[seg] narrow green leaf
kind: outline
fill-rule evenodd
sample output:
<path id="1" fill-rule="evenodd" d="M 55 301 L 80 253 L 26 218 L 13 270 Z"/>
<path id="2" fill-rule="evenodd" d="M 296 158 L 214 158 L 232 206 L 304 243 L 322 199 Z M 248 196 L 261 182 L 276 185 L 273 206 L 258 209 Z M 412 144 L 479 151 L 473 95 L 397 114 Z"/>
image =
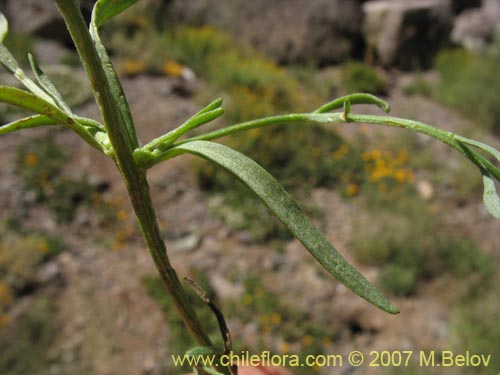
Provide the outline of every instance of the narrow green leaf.
<path id="1" fill-rule="evenodd" d="M 186 121 L 171 131 L 159 137 L 154 139 L 142 147 L 143 150 L 151 151 L 151 152 L 161 146 L 161 150 L 164 150 L 168 147 L 180 137 L 187 132 L 216 119 L 224 114 L 224 111 L 221 107 L 223 100 L 222 98 L 218 98 L 200 110 Z"/>
<path id="2" fill-rule="evenodd" d="M 99 28 L 106 22 L 117 15 L 125 10 L 139 1 L 140 0 L 119 0 L 121 1 L 113 0 L 100 0 L 94 5 L 94 9 L 93 11 L 94 15 L 94 19 L 95 25 Z"/>
<path id="3" fill-rule="evenodd" d="M 492 147 L 488 145 L 481 142 L 470 139 L 457 135 L 455 135 L 455 139 L 463 143 L 474 146 L 492 155 L 493 156 L 500 162 L 500 151 L 499 151 Z"/>
<path id="4" fill-rule="evenodd" d="M 53 104 L 56 104 L 50 96 L 34 82 L 29 78 L 25 74 L 14 57 L 11 53 L 5 46 L 3 43 L 0 43 L 0 62 L 7 70 L 13 74 L 15 78 L 19 80 L 26 88 L 34 94 L 47 101 Z"/>
<path id="5" fill-rule="evenodd" d="M 66 124 L 70 125 L 74 122 L 68 115 L 63 112 L 52 103 L 48 102 L 32 93 L 12 87 L 0 86 L 0 101 L 26 109 L 47 117 L 61 124 Z"/>
<path id="6" fill-rule="evenodd" d="M 90 34 L 98 54 L 107 79 L 111 94 L 118 110 L 121 121 L 124 125 L 127 137 L 126 138 L 130 152 L 139 147 L 139 144 L 129 105 L 119 79 L 109 56 L 99 36 L 98 29 L 104 22 L 125 9 L 134 4 L 138 0 L 125 0 L 121 2 L 114 0 L 99 0 L 96 4 L 93 11 L 91 23 L 89 28 Z"/>
<path id="7" fill-rule="evenodd" d="M 102 152 L 102 147 L 94 138 L 87 128 L 79 122 L 77 118 L 74 118 L 63 112 L 55 105 L 27 91 L 11 87 L 4 86 L 0 86 L 0 102 L 6 103 L 26 109 L 36 113 L 53 121 L 53 123 L 64 126 L 74 131 L 92 146 Z M 41 121 L 43 119 L 38 119 L 34 122 Z M 90 124 L 94 123 L 92 120 Z"/>
<path id="8" fill-rule="evenodd" d="M 212 121 L 224 114 L 224 110 L 221 108 L 217 108 L 212 110 L 200 113 L 189 120 L 182 126 L 181 126 L 184 131 L 183 133 L 196 128 L 207 123 Z"/>
<path id="9" fill-rule="evenodd" d="M 340 113 L 301 113 L 297 114 L 290 114 L 267 117 L 227 126 L 223 128 L 203 134 L 189 138 L 185 140 L 178 142 L 178 145 L 196 140 L 211 140 L 231 135 L 237 133 L 267 126 L 282 124 L 302 123 L 306 123 L 310 122 L 315 123 L 332 124 L 343 123 L 342 114 Z"/>
<path id="10" fill-rule="evenodd" d="M 390 111 L 390 105 L 385 101 L 371 94 L 360 93 L 340 97 L 330 102 L 325 104 L 314 111 L 313 113 L 324 113 L 332 111 L 336 109 L 342 108 L 347 100 L 352 104 L 373 104 L 377 106 L 387 113 Z"/>
<path id="11" fill-rule="evenodd" d="M 211 111 L 221 107 L 223 100 L 222 98 L 218 98 L 205 107 L 203 108 L 195 114 L 198 115 L 203 114 L 203 113 Z"/>
<path id="12" fill-rule="evenodd" d="M 17 68 L 18 70 L 19 66 L 17 62 L 13 56 L 10 52 L 4 45 L 0 43 L 0 61 L 5 68 L 10 72 L 15 75 Z"/>
<path id="13" fill-rule="evenodd" d="M 52 98 L 62 110 L 68 114 L 73 114 L 70 108 L 65 102 L 61 95 L 55 86 L 45 74 L 40 67 L 31 52 L 28 56 L 32 69 L 41 87 L 45 90 L 47 94 L 51 96 Z"/>
<path id="14" fill-rule="evenodd" d="M 484 186 L 483 201 L 486 208 L 491 215 L 497 219 L 500 219 L 500 198 L 496 190 L 495 183 L 489 174 L 483 172 L 483 184 Z"/>
<path id="15" fill-rule="evenodd" d="M 224 110 L 221 108 L 217 108 L 209 111 L 199 112 L 184 123 L 178 127 L 164 135 L 157 138 L 153 140 L 142 148 L 146 150 L 152 151 L 156 148 L 160 151 L 164 150 L 167 148 L 185 133 L 212 121 L 224 114 Z"/>
<path id="16" fill-rule="evenodd" d="M 34 115 L 11 122 L 0 127 L 0 135 L 5 134 L 19 130 L 49 125 L 58 125 L 55 121 L 45 116 L 41 115 Z"/>
<path id="17" fill-rule="evenodd" d="M 173 148 L 166 153 L 169 158 L 185 153 L 190 153 L 212 161 L 225 168 L 236 176 L 252 190 L 287 227 L 290 231 L 320 263 L 326 270 L 355 293 L 379 308 L 390 313 L 399 313 L 398 309 L 394 306 L 371 284 L 353 267 L 349 264 L 325 238 L 322 234 L 301 211 L 297 204 L 284 188 L 264 169 L 257 163 L 238 152 L 226 146 L 217 143 L 202 141 L 192 141 Z"/>
<path id="18" fill-rule="evenodd" d="M 8 33 L 8 28 L 9 30 L 8 23 L 8 22 L 6 18 L 2 12 L 0 12 L 0 43 L 3 43 Z"/>

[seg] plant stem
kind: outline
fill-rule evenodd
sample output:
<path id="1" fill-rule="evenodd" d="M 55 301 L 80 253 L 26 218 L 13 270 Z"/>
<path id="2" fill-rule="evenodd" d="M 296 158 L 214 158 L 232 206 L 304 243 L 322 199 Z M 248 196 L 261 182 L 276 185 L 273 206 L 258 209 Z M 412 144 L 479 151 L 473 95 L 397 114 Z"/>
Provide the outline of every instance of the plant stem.
<path id="1" fill-rule="evenodd" d="M 199 345 L 210 347 L 211 343 L 190 303 L 175 271 L 171 265 L 159 229 L 151 198 L 145 170 L 138 167 L 135 162 L 132 155 L 133 151 L 126 139 L 126 129 L 115 102 L 99 57 L 76 0 L 54 0 L 63 16 L 81 59 L 85 70 L 88 76 L 108 134 L 114 153 L 113 157 L 126 185 L 139 225 L 141 232 L 163 282 L 171 296 L 184 322 Z"/>

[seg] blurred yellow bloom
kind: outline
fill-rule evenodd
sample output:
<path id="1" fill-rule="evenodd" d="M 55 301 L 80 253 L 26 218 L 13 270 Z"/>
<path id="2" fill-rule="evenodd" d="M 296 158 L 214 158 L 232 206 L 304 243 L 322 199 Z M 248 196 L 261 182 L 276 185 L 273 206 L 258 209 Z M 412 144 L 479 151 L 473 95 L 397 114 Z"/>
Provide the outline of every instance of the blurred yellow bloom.
<path id="1" fill-rule="evenodd" d="M 271 321 L 273 324 L 277 324 L 281 323 L 282 319 L 281 315 L 277 313 L 273 313 L 271 316 Z"/>
<path id="2" fill-rule="evenodd" d="M 184 67 L 180 64 L 172 60 L 168 60 L 163 64 L 162 71 L 165 74 L 169 76 L 177 77 L 181 76 L 184 70 Z"/>
<path id="3" fill-rule="evenodd" d="M 142 73 L 144 73 L 147 69 L 147 65 L 143 62 L 139 60 L 136 60 L 128 59 L 123 63 L 122 67 L 122 71 L 124 74 L 131 75 L 136 75 Z"/>
<path id="4" fill-rule="evenodd" d="M 49 251 L 49 247 L 46 241 L 41 240 L 38 245 L 37 250 L 42 254 L 47 254 Z"/>
<path id="5" fill-rule="evenodd" d="M 346 189 L 346 195 L 351 197 L 357 195 L 359 191 L 360 190 L 358 185 L 354 184 L 349 184 Z"/>
<path id="6" fill-rule="evenodd" d="M 282 353 L 286 353 L 290 352 L 291 348 L 291 345 L 287 342 L 282 342 L 280 345 L 280 350 Z"/>
<path id="7" fill-rule="evenodd" d="M 25 156 L 25 164 L 31 167 L 37 166 L 39 163 L 39 159 L 37 155 L 33 153 L 27 153 Z"/>
<path id="8" fill-rule="evenodd" d="M 314 341 L 312 336 L 310 335 L 305 335 L 301 340 L 301 342 L 303 346 L 310 346 L 313 342 Z"/>
<path id="9" fill-rule="evenodd" d="M 0 282 L 0 305 L 6 305 L 10 304 L 13 300 L 12 292 L 11 291 L 10 287 L 7 283 L 3 282 Z"/>
<path id="10" fill-rule="evenodd" d="M 5 327 L 9 325 L 11 323 L 12 319 L 9 314 L 0 314 L 0 329 Z"/>
<path id="11" fill-rule="evenodd" d="M 347 144 L 343 143 L 333 154 L 334 159 L 338 160 L 342 158 L 347 154 L 349 150 L 349 146 Z"/>
<path id="12" fill-rule="evenodd" d="M 127 220 L 128 218 L 128 212 L 125 210 L 119 210 L 116 215 L 117 219 L 122 222 Z"/>

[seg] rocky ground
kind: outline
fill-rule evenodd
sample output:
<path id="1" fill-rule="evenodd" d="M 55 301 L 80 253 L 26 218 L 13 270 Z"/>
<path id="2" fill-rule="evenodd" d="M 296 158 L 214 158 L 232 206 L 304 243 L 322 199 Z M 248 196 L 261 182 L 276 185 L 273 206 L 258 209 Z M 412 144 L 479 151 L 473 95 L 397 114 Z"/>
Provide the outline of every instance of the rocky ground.
<path id="1" fill-rule="evenodd" d="M 155 275 L 155 269 L 136 228 L 124 186 L 112 163 L 69 132 L 50 133 L 72 152 L 64 171 L 66 175 L 87 178 L 93 186 L 105 186 L 102 196 L 119 202 L 126 214 L 120 219 L 127 232 L 125 240 L 115 247 L 110 230 L 96 224 L 93 210 L 80 210 L 72 223 L 60 224 L 44 209 L 23 193 L 22 182 L 16 173 L 14 160 L 17 148 L 30 139 L 35 143 L 46 131 L 34 129 L 0 137 L 0 221 L 21 220 L 24 228 L 62 236 L 69 248 L 46 264 L 35 276 L 35 293 L 50 288 L 56 324 L 50 352 L 54 359 L 49 372 L 54 375 L 79 374 L 169 374 L 171 335 L 159 304 L 148 295 L 141 279 L 146 275 Z M 453 338 L 449 287 L 453 281 L 447 275 L 424 285 L 417 294 L 407 298 L 391 298 L 402 309 L 399 316 L 390 316 L 370 306 L 327 275 L 297 241 L 287 241 L 277 249 L 271 244 L 255 244 L 247 232 L 230 229 L 212 209 L 214 197 L 197 187 L 190 157 L 182 157 L 151 169 L 149 179 L 160 224 L 173 264 L 181 276 L 206 275 L 218 298 L 243 301 L 245 291 L 240 275 L 256 275 L 284 304 L 308 313 L 300 319 L 320 321 L 325 330 L 337 332 L 334 338 L 320 343 L 325 353 L 346 354 L 355 349 L 367 353 L 373 350 L 447 350 Z M 241 17 L 250 19 L 256 26 L 245 26 L 249 33 L 238 34 L 243 23 L 229 17 L 241 2 L 234 1 L 228 8 L 208 7 L 212 2 L 190 1 L 178 13 L 187 19 L 204 15 L 203 22 L 220 21 L 221 25 L 262 49 L 281 62 L 299 61 L 314 52 L 323 65 L 352 53 L 365 45 L 344 45 L 345 40 L 362 40 L 362 20 L 357 13 L 363 6 L 362 1 L 350 2 L 344 19 L 334 12 L 325 12 L 318 17 L 327 1 L 320 1 L 305 13 L 284 12 L 283 17 L 291 25 L 299 23 L 306 29 L 290 27 L 290 32 L 274 33 L 272 39 L 262 23 L 274 21 L 276 9 L 270 10 L 262 21 L 256 9 L 267 2 L 244 2 Z M 197 111 L 199 104 L 195 97 L 205 84 L 199 79 L 185 90 L 177 78 L 144 74 L 123 80 L 142 144 L 168 131 Z M 420 193 L 440 203 L 436 208 L 445 212 L 446 223 L 477 242 L 485 252 L 499 260 L 498 223 L 489 217 L 482 204 L 480 188 L 471 199 L 458 199 L 455 187 L 444 177 L 445 183 L 439 184 L 439 174 L 426 171 L 416 175 Z M 477 137 L 498 148 L 500 139 L 476 129 L 470 120 L 427 98 L 403 95 L 403 87 L 415 76 L 389 68 L 390 92 L 388 96 L 393 115 L 422 121 L 449 130 Z M 351 250 L 353 239 L 357 234 L 353 228 L 353 219 L 364 214 L 364 206 L 359 201 L 342 199 L 334 189 L 317 188 L 307 198 L 321 212 L 314 221 L 348 260 L 357 265 Z M 225 310 L 232 335 L 251 347 L 260 344 L 278 351 L 294 351 L 295 347 L 272 334 L 262 335 L 255 322 L 259 317 L 246 321 Z M 417 135 L 419 146 L 432 148 L 436 159 L 442 161 L 443 169 L 459 170 L 457 158 L 448 149 Z M 448 9 L 439 27 L 452 28 L 451 23 L 469 2 L 478 13 L 478 1 L 453 1 L 454 9 Z M 311 43 L 304 42 L 303 34 L 322 39 L 332 21 L 336 35 L 323 47 L 310 52 Z M 362 129 L 373 142 L 398 136 L 400 129 Z M 10 311 L 14 320 L 29 310 L 33 294 L 25 293 Z M 50 43 L 39 48 L 39 59 L 49 64 L 62 50 Z M 323 369 L 322 374 L 364 374 L 365 368 L 344 367 L 335 371 Z M 394 60 L 405 51 L 402 43 L 387 51 L 387 64 L 399 64 Z M 89 100 L 78 109 L 82 115 L 98 118 L 97 108 Z M 360 266 L 360 271 L 375 282 L 380 271 L 375 267 Z M 401 13 L 395 13 L 389 35 L 401 33 Z M 354 138 L 361 128 L 355 126 L 337 129 L 347 138 Z M 324 57 L 330 46 L 342 44 L 347 50 L 338 50 L 339 55 Z M 336 75 L 335 69 L 326 68 L 317 75 Z M 376 40 L 374 47 L 382 60 L 383 47 Z M 384 368 L 369 370 L 374 374 L 387 374 Z M 444 1 L 428 1 L 441 10 Z M 361 106 L 354 111 L 371 112 L 373 108 Z M 19 4 L 11 1 L 8 5 L 13 13 Z M 427 20 L 432 12 L 418 13 Z M 40 28 L 50 36 L 52 27 L 45 28 Z M 437 79 L 430 73 L 425 79 Z M 336 6 L 348 4 L 338 0 Z"/>
<path id="2" fill-rule="evenodd" d="M 442 302 L 446 287 L 446 279 L 430 285 L 416 297 L 393 300 L 401 309 L 400 316 L 389 316 L 368 305 L 326 275 L 296 241 L 286 243 L 283 252 L 274 252 L 267 246 L 253 244 L 241 233 L 230 231 L 208 208 L 209 197 L 197 188 L 189 167 L 190 158 L 181 158 L 165 165 L 154 167 L 149 178 L 162 229 L 174 264 L 180 275 L 189 275 L 193 267 L 206 273 L 219 297 L 241 298 L 242 286 L 231 282 L 233 273 L 255 273 L 288 303 L 296 305 L 315 315 L 324 317 L 326 325 L 335 326 L 345 333 L 325 348 L 325 352 L 344 354 L 355 348 L 367 351 L 376 350 L 431 348 L 445 348 L 449 340 L 449 313 Z M 52 373 L 84 373 L 89 370 L 96 374 L 160 374 L 170 352 L 167 345 L 169 335 L 162 313 L 140 283 L 141 276 L 156 272 L 139 236 L 134 234 L 120 250 L 111 250 L 94 238 L 107 235 L 98 228 L 87 228 L 84 220 L 60 228 L 49 218 L 31 207 L 24 218 L 28 225 L 56 232 L 63 230 L 70 250 L 53 260 L 58 286 L 56 296 L 58 325 L 54 349 L 61 361 L 52 367 Z M 147 140 L 166 131 L 196 110 L 196 104 L 191 99 L 170 94 L 171 79 L 141 76 L 125 80 L 124 85 L 130 99 L 141 139 Z M 323 211 L 324 219 L 319 224 L 329 238 L 350 261 L 354 261 L 348 249 L 353 235 L 351 221 L 361 208 L 340 198 L 335 191 L 323 188 L 312 191 L 310 199 Z M 106 194 L 126 200 L 125 189 L 111 163 L 68 133 L 59 136 L 72 148 L 72 157 L 67 168 L 70 173 L 83 173 L 110 186 Z M 3 218 L 17 214 L 23 203 L 19 193 L 20 183 L 12 168 L 12 156 L 17 144 L 28 138 L 36 138 L 40 131 L 33 130 L 3 137 L 0 143 L 2 159 L 0 194 Z M 489 252 L 497 252 L 495 222 L 487 217 L 479 198 L 460 207 L 449 207 L 449 219 L 475 239 Z M 399 93 L 397 87 L 389 99 L 395 114 L 402 114 L 458 131 L 466 124 L 463 118 L 436 104 L 420 98 L 409 101 Z M 242 322 L 227 311 L 233 335 L 243 337 L 250 344 L 259 340 L 251 322 Z M 371 280 L 376 280 L 377 269 L 362 268 L 363 273 Z M 95 112 L 95 108 L 91 105 L 81 111 L 88 115 Z M 382 130 L 377 136 L 390 137 L 393 131 Z M 346 368 L 339 373 L 351 373 L 355 369 Z M 439 194 L 447 193 L 436 186 Z"/>

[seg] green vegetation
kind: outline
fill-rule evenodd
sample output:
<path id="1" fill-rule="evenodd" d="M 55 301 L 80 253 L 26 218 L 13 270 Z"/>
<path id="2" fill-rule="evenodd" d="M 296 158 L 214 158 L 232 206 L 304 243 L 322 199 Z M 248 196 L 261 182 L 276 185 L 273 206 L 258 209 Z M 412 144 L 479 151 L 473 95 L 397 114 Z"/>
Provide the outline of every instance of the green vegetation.
<path id="1" fill-rule="evenodd" d="M 492 88 L 500 86 L 500 78 L 497 73 L 497 69 L 500 63 L 500 58 L 497 54 L 487 53 L 476 56 L 461 50 L 452 50 L 439 53 L 436 64 L 436 68 L 441 77 L 441 84 L 437 87 L 436 98 L 444 103 L 453 107 L 470 117 L 480 126 L 498 133 L 500 132 L 500 97 L 492 92 Z"/>
<path id="2" fill-rule="evenodd" d="M 0 348 L 0 373 L 19 374 L 41 372 L 48 368 L 51 360 L 51 354 L 48 350 L 53 341 L 56 328 L 53 319 L 55 304 L 55 295 L 50 285 L 46 287 L 38 284 L 36 277 L 38 271 L 43 264 L 65 250 L 66 246 L 61 238 L 42 234 L 36 234 L 27 232 L 15 233 L 2 226 L 0 241 Z M 24 295 L 24 305 L 15 304 Z"/>
<path id="3" fill-rule="evenodd" d="M 274 113 L 293 109 L 298 112 L 305 107 L 306 97 L 308 106 L 314 105 L 318 100 L 314 91 L 307 89 L 289 73 L 249 47 L 239 45 L 229 35 L 210 27 L 182 27 L 169 32 L 160 33 L 147 27 L 139 27 L 127 43 L 127 49 L 123 50 L 125 29 L 111 37 L 111 44 L 116 47 L 118 55 L 127 60 L 124 72 L 149 71 L 158 71 L 172 75 L 180 74 L 182 66 L 188 66 L 222 92 L 227 102 L 226 118 L 232 122 L 246 121 L 254 117 L 268 116 Z M 352 195 L 359 183 L 352 181 L 362 170 L 361 151 L 341 138 L 332 130 L 320 126 L 308 127 L 277 126 L 270 129 L 256 129 L 249 132 L 247 137 L 240 137 L 229 140 L 231 146 L 248 155 L 265 167 L 288 189 L 296 192 L 309 190 L 314 187 L 335 185 Z M 223 194 L 224 208 L 218 205 L 224 217 L 237 217 L 242 220 L 225 220 L 235 228 L 249 230 L 256 241 L 289 238 L 288 232 L 260 205 L 255 206 L 255 197 L 242 185 L 234 182 L 230 175 L 206 162 L 197 161 L 193 164 L 200 188 Z M 144 43 L 151 47 L 146 50 L 160 52 L 152 55 L 135 52 L 144 50 Z M 141 56 L 141 60 L 131 60 L 132 56 Z"/>
<path id="4" fill-rule="evenodd" d="M 277 294 L 262 282 L 262 278 L 255 275 L 245 275 L 244 280 L 239 280 L 244 285 L 244 291 L 242 297 L 235 300 L 224 301 L 225 308 L 236 313 L 241 322 L 253 322 L 258 329 L 260 340 L 257 347 L 251 349 L 257 352 L 265 350 L 271 350 L 275 352 L 285 354 L 291 351 L 303 357 L 309 354 L 323 354 L 325 346 L 330 344 L 339 336 L 339 332 L 327 327 L 318 320 L 311 318 L 311 313 L 288 304 L 284 304 Z M 269 347 L 269 336 L 278 342 L 277 347 Z M 294 369 L 299 374 L 305 374 L 310 373 L 310 369 L 303 369 L 300 373 Z"/>
<path id="5" fill-rule="evenodd" d="M 51 212 L 59 223 L 68 223 L 72 221 L 79 209 L 94 210 L 96 225 L 101 228 L 108 228 L 116 231 L 116 240 L 112 246 L 120 247 L 126 238 L 132 234 L 133 230 L 125 225 L 128 214 L 119 198 L 104 199 L 98 192 L 98 187 L 90 184 L 86 176 L 72 177 L 67 175 L 64 168 L 70 157 L 68 149 L 60 145 L 57 141 L 57 132 L 50 131 L 34 140 L 29 140 L 19 146 L 16 152 L 15 165 L 15 170 L 23 182 L 25 196 L 32 196 L 35 202 L 44 206 Z"/>
<path id="6" fill-rule="evenodd" d="M 496 353 L 495 348 L 500 347 L 500 327 L 498 324 L 498 317 L 500 313 L 500 306 L 498 303 L 498 297 L 500 290 L 498 273 L 495 276 L 486 280 L 476 276 L 476 281 L 471 285 L 465 287 L 466 291 L 463 295 L 459 296 L 457 303 L 454 310 L 455 312 L 452 326 L 454 335 L 457 337 L 456 350 L 469 350 L 474 353 L 491 354 L 491 362 L 488 367 L 495 370 L 500 369 L 500 359 Z M 479 368 L 468 370 L 473 374 L 481 374 L 484 369 Z"/>
<path id="7" fill-rule="evenodd" d="M 0 346 L 2 349 L 0 352 L 0 371 L 4 374 L 32 374 L 49 373 L 51 366 L 55 359 L 50 351 L 51 346 L 53 345 L 56 334 L 58 328 L 54 320 L 55 310 L 55 293 L 49 292 L 45 292 L 36 295 L 28 301 L 28 305 L 20 316 L 14 321 L 6 327 L 0 327 Z"/>
<path id="8" fill-rule="evenodd" d="M 72 220 L 79 206 L 83 204 L 90 204 L 94 190 L 84 178 L 76 179 L 64 176 L 63 170 L 69 156 L 69 150 L 61 146 L 54 141 L 54 133 L 48 133 L 35 141 L 29 141 L 21 145 L 17 151 L 15 164 L 17 172 L 22 179 L 26 192 L 34 194 L 35 200 L 39 203 L 46 205 L 59 222 L 68 222 Z"/>
<path id="9" fill-rule="evenodd" d="M 376 95 L 385 95 L 388 91 L 388 85 L 384 77 L 381 76 L 374 67 L 360 62 L 351 62 L 344 65 L 341 76 L 343 86 L 348 93 L 355 92 L 361 92 L 370 93 Z"/>
<path id="10" fill-rule="evenodd" d="M 199 274 L 202 280 L 203 288 L 209 292 L 210 298 L 215 299 L 224 310 L 232 311 L 240 323 L 253 322 L 259 333 L 259 341 L 249 349 L 253 353 L 257 353 L 267 350 L 277 353 L 286 354 L 292 351 L 303 358 L 310 354 L 315 355 L 322 354 L 326 345 L 330 345 L 338 333 L 325 327 L 321 322 L 311 319 L 309 312 L 298 309 L 281 302 L 279 296 L 263 284 L 260 277 L 256 275 L 245 275 L 243 279 L 236 281 L 242 283 L 244 287 L 243 295 L 236 299 L 218 300 L 206 278 Z M 165 295 L 163 286 L 160 279 L 156 277 L 146 276 L 141 280 L 149 295 L 157 301 L 164 312 L 169 329 L 170 336 L 169 343 L 170 352 L 174 354 L 186 352 L 191 347 L 191 340 L 183 326 L 182 320 L 175 313 L 175 309 L 170 298 Z M 218 342 L 218 327 L 209 309 L 193 292 L 189 291 L 189 295 L 200 314 L 210 335 Z M 244 349 L 246 345 L 242 337 L 233 337 L 233 344 L 238 351 Z M 293 369 L 299 375 L 310 373 L 310 369 Z M 270 336 L 278 344 L 274 347 L 270 347 L 269 340 Z M 183 370 L 189 371 L 189 367 Z"/>
<path id="11" fill-rule="evenodd" d="M 276 155 L 277 149 L 290 140 L 296 142 L 289 159 L 275 170 L 280 173 L 290 163 L 300 170 L 303 155 L 311 156 L 316 164 L 322 159 L 322 148 L 295 132 L 281 141 L 279 130 L 266 136 L 258 134 L 260 129 L 271 125 L 298 123 L 326 125 L 360 123 L 398 127 L 424 134 L 442 142 L 459 152 L 475 165 L 483 176 L 485 206 L 494 218 L 500 218 L 500 198 L 496 192 L 495 181 L 500 181 L 500 169 L 487 158 L 492 157 L 500 161 L 500 152 L 485 144 L 419 122 L 381 115 L 362 115 L 351 111 L 355 104 L 371 104 L 389 113 L 389 104 L 370 94 L 351 94 L 329 102 L 310 112 L 303 113 L 302 100 L 305 96 L 298 82 L 247 48 L 226 49 L 232 42 L 206 29 L 181 28 L 169 50 L 176 62 L 167 61 L 169 68 L 181 67 L 180 63 L 191 64 L 199 75 L 221 82 L 219 88 L 229 92 L 236 89 L 264 102 L 262 111 L 291 110 L 298 113 L 263 118 L 189 136 L 190 132 L 214 120 L 223 114 L 221 98 L 213 101 L 173 130 L 143 145 L 139 141 L 129 107 L 117 75 L 99 35 L 99 27 L 133 4 L 134 0 L 123 2 L 100 0 L 96 3 L 89 27 L 83 18 L 77 2 L 68 0 L 55 0 L 73 39 L 86 72 L 102 117 L 102 122 L 78 116 L 63 99 L 61 94 L 32 58 L 30 62 L 35 81 L 29 78 L 2 43 L 0 50 L 0 61 L 26 89 L 0 85 L 0 101 L 28 110 L 35 115 L 0 126 L 1 134 L 23 129 L 49 125 L 61 125 L 73 131 L 97 151 L 111 158 L 123 178 L 144 239 L 162 282 L 200 350 L 215 350 L 211 329 L 207 329 L 203 323 L 208 320 L 186 292 L 170 262 L 156 218 L 156 212 L 149 189 L 146 171 L 155 165 L 184 154 L 191 154 L 210 161 L 225 169 L 247 186 L 287 228 L 324 269 L 355 293 L 383 311 L 394 314 L 400 311 L 337 251 L 299 208 L 295 201 L 270 173 L 249 157 L 213 140 L 245 131 L 251 131 L 270 145 L 268 152 Z M 392 245 L 379 254 L 369 247 L 360 251 L 366 258 L 384 264 L 393 261 L 401 267 L 389 269 L 391 279 L 398 280 L 402 287 L 391 289 L 397 293 L 411 293 L 413 278 L 431 278 L 445 269 L 456 275 L 462 275 L 478 270 L 487 273 L 488 260 L 475 250 L 461 240 L 450 243 L 451 236 L 412 238 L 411 230 L 421 235 L 432 221 L 427 222 L 423 205 L 401 200 L 393 208 L 394 213 L 399 209 L 414 220 L 402 227 L 403 219 L 393 224 L 398 233 L 387 232 L 395 236 L 384 243 Z M 360 158 L 368 180 L 397 192 L 398 186 L 411 180 L 411 173 L 398 158 L 380 153 L 361 154 Z M 281 309 L 299 317 L 293 321 L 307 321 L 308 315 L 289 307 L 283 307 L 275 295 L 261 288 L 259 278 L 245 283 L 253 297 L 260 294 L 256 308 L 266 317 L 269 306 L 279 313 L 269 319 L 277 321 Z M 290 327 L 284 340 L 298 340 L 300 336 L 310 337 L 303 345 L 310 346 L 313 334 L 320 337 L 323 331 L 312 325 L 304 324 L 299 332 Z M 358 67 L 346 70 L 346 83 L 373 80 L 370 75 Z M 336 137 L 337 144 L 328 150 L 338 155 L 328 155 L 341 161 L 351 150 Z M 431 248 L 442 262 L 427 266 L 424 260 Z M 0 38 L 2 42 L 8 32 L 7 20 L 0 15 Z M 40 199 L 53 194 L 42 186 L 38 191 Z M 377 217 L 367 221 L 373 228 L 384 222 Z M 229 119 L 244 119 L 241 110 L 232 114 Z M 34 172 L 34 181 L 50 174 Z M 394 275 L 396 269 L 403 269 L 406 274 Z M 320 175 L 315 184 L 329 179 Z M 17 158 L 22 162 L 33 159 L 25 156 Z M 71 189 L 61 189 L 56 194 L 68 193 Z M 461 257 L 449 262 L 452 253 Z M 55 177 L 60 176 L 59 168 L 54 168 Z M 148 45 L 150 54 L 158 51 Z M 217 369 L 229 375 L 230 369 Z M 386 213 L 379 206 L 378 215 Z M 359 231 L 361 236 L 369 225 Z M 169 45 L 169 35 L 163 40 Z M 320 139 L 327 138 L 325 130 Z M 413 214 L 422 216 L 416 221 Z"/>
<path id="12" fill-rule="evenodd" d="M 403 92 L 409 96 L 418 95 L 426 97 L 431 97 L 433 93 L 433 85 L 428 81 L 420 74 L 416 74 L 413 78 L 411 83 L 408 84 L 403 87 Z"/>
<path id="13" fill-rule="evenodd" d="M 192 347 L 192 339 L 181 318 L 178 314 L 171 298 L 165 292 L 165 287 L 160 278 L 153 276 L 144 276 L 141 281 L 149 295 L 157 301 L 164 313 L 167 325 L 169 329 L 169 352 L 172 354 L 183 354 Z M 220 342 L 220 335 L 217 323 L 212 313 L 207 305 L 191 290 L 187 290 L 190 301 L 196 308 L 200 318 L 204 324 L 204 329 L 208 332 L 210 337 L 216 342 Z M 215 298 L 208 280 L 198 273 L 200 285 L 204 290 L 208 292 L 211 298 Z M 168 358 L 165 358 L 166 366 L 173 364 Z M 172 371 L 180 372 L 179 368 L 171 368 Z M 189 365 L 182 370 L 190 371 Z M 222 343 L 218 343 L 219 347 L 223 347 Z"/>
<path id="14" fill-rule="evenodd" d="M 429 205 L 416 196 L 406 194 L 399 195 L 397 200 L 391 202 L 391 199 L 373 199 L 365 218 L 361 217 L 355 221 L 354 229 L 357 234 L 353 241 L 353 251 L 360 262 L 367 264 L 375 264 L 381 267 L 379 282 L 383 289 L 393 294 L 405 296 L 416 292 L 419 282 L 428 281 L 445 274 L 451 275 L 461 280 L 471 274 L 488 275 L 492 272 L 491 259 L 487 256 L 471 241 L 453 234 L 446 230 L 439 217 L 431 212 Z M 443 229 L 435 232 L 436 226 Z"/>

